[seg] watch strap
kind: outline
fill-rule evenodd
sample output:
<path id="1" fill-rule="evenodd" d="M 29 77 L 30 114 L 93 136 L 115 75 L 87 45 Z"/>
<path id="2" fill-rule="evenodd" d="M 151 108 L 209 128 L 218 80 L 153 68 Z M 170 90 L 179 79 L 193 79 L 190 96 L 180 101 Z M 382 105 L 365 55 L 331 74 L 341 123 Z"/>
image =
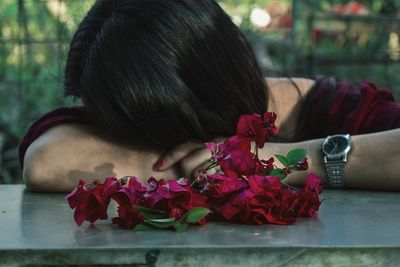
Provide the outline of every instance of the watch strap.
<path id="1" fill-rule="evenodd" d="M 345 162 L 342 160 L 325 160 L 325 165 L 329 180 L 329 186 L 333 188 L 346 188 L 346 184 L 344 178 L 344 172 Z"/>

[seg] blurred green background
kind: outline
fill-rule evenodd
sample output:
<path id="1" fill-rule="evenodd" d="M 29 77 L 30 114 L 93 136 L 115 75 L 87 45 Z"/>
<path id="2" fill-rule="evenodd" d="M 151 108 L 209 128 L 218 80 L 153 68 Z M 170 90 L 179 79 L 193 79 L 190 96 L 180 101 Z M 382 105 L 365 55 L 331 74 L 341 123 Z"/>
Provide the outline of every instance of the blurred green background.
<path id="1" fill-rule="evenodd" d="M 398 13 L 400 6 L 400 0 L 385 0 L 381 1 L 367 0 L 359 1 L 315 0 L 219 0 L 220 4 L 247 36 L 255 52 L 265 76 L 298 76 L 315 78 L 320 75 L 334 76 L 356 83 L 366 79 L 375 82 L 379 87 L 392 90 L 396 98 L 400 100 L 400 67 L 399 63 L 400 55 L 400 17 Z M 0 7 L 0 183 L 21 183 L 21 175 L 17 158 L 17 144 L 29 125 L 42 114 L 59 106 L 80 104 L 72 99 L 64 98 L 62 94 L 62 85 L 64 66 L 70 40 L 80 21 L 95 0 L 0 0 Z"/>

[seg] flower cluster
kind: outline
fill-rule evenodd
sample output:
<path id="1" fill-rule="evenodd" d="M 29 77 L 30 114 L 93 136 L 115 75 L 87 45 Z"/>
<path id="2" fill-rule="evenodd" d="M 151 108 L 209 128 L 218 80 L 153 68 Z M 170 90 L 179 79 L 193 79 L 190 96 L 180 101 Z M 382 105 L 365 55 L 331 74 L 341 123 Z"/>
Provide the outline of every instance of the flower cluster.
<path id="1" fill-rule="evenodd" d="M 206 197 L 196 190 L 192 189 L 189 185 L 189 180 L 185 178 L 177 180 L 157 180 L 151 177 L 146 184 L 142 182 L 135 177 L 126 177 L 122 179 L 118 179 L 114 177 L 107 177 L 104 183 L 95 183 L 93 188 L 90 191 L 81 180 L 77 188 L 66 197 L 71 208 L 75 208 L 75 221 L 79 226 L 86 220 L 93 223 L 99 219 L 107 219 L 107 209 L 111 199 L 117 202 L 118 206 L 118 217 L 112 218 L 112 223 L 116 224 L 123 228 L 147 227 L 152 225 L 161 228 L 173 227 L 178 230 L 184 230 L 188 223 L 196 223 L 205 224 L 204 216 L 208 214 L 210 207 L 206 200 Z"/>
<path id="2" fill-rule="evenodd" d="M 286 185 L 282 181 L 289 173 L 308 169 L 307 151 L 303 149 L 294 149 L 285 156 L 281 155 L 274 155 L 283 167 L 277 167 L 273 156 L 267 160 L 259 158 L 258 149 L 263 148 L 268 136 L 277 134 L 279 129 L 275 127 L 276 114 L 267 112 L 262 116 L 256 114 L 244 115 L 238 120 L 236 135 L 229 138 L 221 144 L 209 143 L 204 144 L 211 152 L 210 164 L 206 169 L 202 170 L 192 184 L 185 177 L 178 180 L 158 180 L 151 178 L 145 183 L 134 177 L 126 177 L 119 179 L 112 177 L 106 178 L 103 183 L 96 181 L 88 185 L 81 181 L 76 189 L 66 197 L 71 208 L 75 209 L 75 221 L 79 226 L 86 220 L 93 224 L 97 220 L 107 219 L 107 210 L 111 200 L 117 201 L 118 207 L 118 217 L 113 218 L 112 222 L 124 228 L 139 230 L 145 230 L 155 228 L 171 228 L 177 231 L 184 231 L 189 224 L 205 224 L 207 220 L 222 220 L 247 224 L 292 224 L 300 217 L 311 217 L 316 214 L 321 203 L 319 195 L 322 189 L 319 177 L 314 174 L 307 175 L 304 188 L 299 189 Z"/>

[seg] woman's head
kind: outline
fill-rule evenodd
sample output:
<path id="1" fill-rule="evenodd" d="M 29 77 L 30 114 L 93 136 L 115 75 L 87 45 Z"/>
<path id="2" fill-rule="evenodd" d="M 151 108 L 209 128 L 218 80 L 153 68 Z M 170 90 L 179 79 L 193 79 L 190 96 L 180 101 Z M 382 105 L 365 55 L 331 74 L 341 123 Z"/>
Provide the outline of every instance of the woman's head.
<path id="1" fill-rule="evenodd" d="M 206 140 L 218 136 L 234 134 L 237 118 L 244 113 L 263 113 L 266 107 L 265 86 L 251 49 L 242 34 L 220 7 L 212 0 L 98 0 L 81 23 L 72 41 L 67 61 L 64 94 L 81 97 L 93 121 L 115 136 L 139 144 L 169 147 L 190 139 Z"/>

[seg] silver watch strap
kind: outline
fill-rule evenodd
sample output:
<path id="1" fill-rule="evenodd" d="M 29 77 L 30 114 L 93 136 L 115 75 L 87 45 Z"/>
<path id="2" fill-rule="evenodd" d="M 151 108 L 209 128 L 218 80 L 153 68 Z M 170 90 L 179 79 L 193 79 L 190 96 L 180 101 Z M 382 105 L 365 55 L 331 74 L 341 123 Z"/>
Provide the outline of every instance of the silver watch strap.
<path id="1" fill-rule="evenodd" d="M 329 161 L 325 161 L 325 164 L 329 180 L 329 183 L 330 187 L 335 188 L 346 188 L 346 186 L 344 178 L 344 172 L 345 162 L 341 160 L 327 160 Z"/>

